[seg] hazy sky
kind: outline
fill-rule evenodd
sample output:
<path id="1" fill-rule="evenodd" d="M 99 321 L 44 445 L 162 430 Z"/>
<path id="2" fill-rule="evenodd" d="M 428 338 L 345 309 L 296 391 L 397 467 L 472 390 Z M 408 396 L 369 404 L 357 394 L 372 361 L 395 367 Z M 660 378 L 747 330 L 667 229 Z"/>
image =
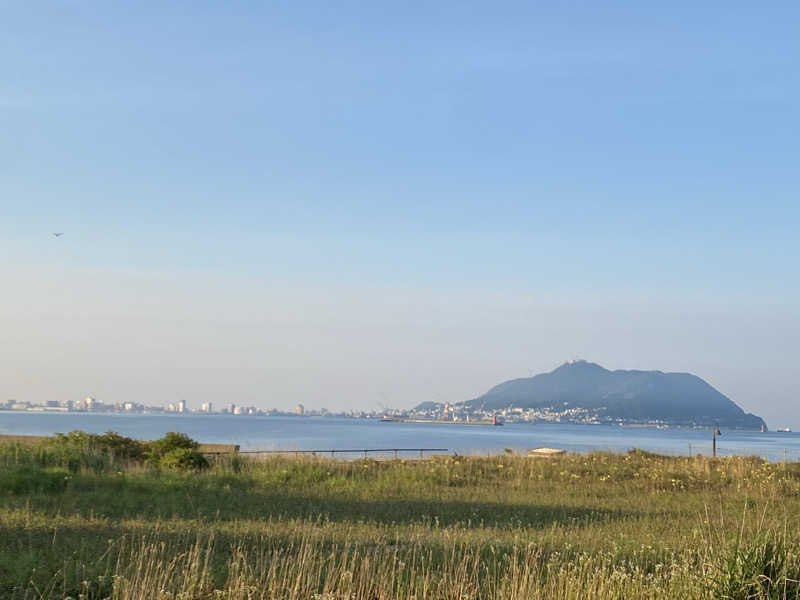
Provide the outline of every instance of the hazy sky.
<path id="1" fill-rule="evenodd" d="M 137 3 L 25 1 L 0 3 L 0 400 L 71 400 L 90 394 L 104 401 L 241 403 L 269 407 L 377 408 L 474 397 L 504 379 L 545 371 L 577 355 L 608 367 L 692 371 L 773 426 L 800 427 L 798 233 L 800 4 L 792 2 L 563 2 L 405 2 Z"/>

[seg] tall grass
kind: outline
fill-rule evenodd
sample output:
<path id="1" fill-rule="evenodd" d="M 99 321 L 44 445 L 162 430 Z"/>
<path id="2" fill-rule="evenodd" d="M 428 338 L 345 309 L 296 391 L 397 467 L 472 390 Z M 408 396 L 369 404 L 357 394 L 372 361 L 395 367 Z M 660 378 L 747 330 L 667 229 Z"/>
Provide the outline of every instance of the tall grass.
<path id="1" fill-rule="evenodd" d="M 253 460 L 237 456 L 220 458 L 204 472 L 187 472 L 89 455 L 76 462 L 45 450 L 0 446 L 0 597 L 16 599 L 99 598 L 129 599 L 332 599 L 669 598 L 800 598 L 800 463 L 772 464 L 750 456 L 719 459 L 663 457 L 640 453 L 571 455 L 550 459 L 533 459 L 507 454 L 497 457 L 435 457 L 427 460 L 339 461 L 318 458 Z"/>

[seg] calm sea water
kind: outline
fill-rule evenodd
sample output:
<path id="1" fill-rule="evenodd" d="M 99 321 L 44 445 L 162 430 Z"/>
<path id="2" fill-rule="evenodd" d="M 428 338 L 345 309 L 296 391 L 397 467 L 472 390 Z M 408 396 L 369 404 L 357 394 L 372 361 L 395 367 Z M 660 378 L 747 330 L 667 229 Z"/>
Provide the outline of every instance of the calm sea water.
<path id="1" fill-rule="evenodd" d="M 354 449 L 373 448 L 444 448 L 460 454 L 497 453 L 508 447 L 518 451 L 544 446 L 582 452 L 593 450 L 624 451 L 634 447 L 671 454 L 711 453 L 711 431 L 568 424 L 507 424 L 502 427 L 446 424 L 384 423 L 376 420 L 305 417 L 253 417 L 218 415 L 148 415 L 14 412 L 2 411 L 0 415 L 0 434 L 22 434 L 45 435 L 77 429 L 99 433 L 110 430 L 139 439 L 154 439 L 169 431 L 180 431 L 202 442 L 239 444 L 243 450 Z M 800 433 L 723 431 L 716 441 L 718 454 L 753 454 L 774 460 L 800 460 Z"/>

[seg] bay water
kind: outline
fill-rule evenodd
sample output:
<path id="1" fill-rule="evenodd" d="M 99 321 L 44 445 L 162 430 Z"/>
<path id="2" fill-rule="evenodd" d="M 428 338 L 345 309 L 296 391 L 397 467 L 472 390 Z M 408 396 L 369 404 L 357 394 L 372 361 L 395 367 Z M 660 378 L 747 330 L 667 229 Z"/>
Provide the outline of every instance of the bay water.
<path id="1" fill-rule="evenodd" d="M 392 455 L 391 449 L 441 449 L 439 453 L 478 454 L 497 454 L 509 449 L 519 452 L 538 447 L 550 447 L 583 453 L 594 450 L 623 452 L 633 448 L 674 455 L 711 454 L 712 434 L 710 429 L 661 429 L 654 427 L 544 423 L 509 423 L 499 427 L 459 424 L 385 422 L 375 419 L 359 419 L 324 417 L 266 416 L 239 416 L 219 414 L 169 414 L 61 413 L 0 411 L 0 435 L 47 435 L 79 429 L 97 434 L 110 430 L 138 439 L 155 439 L 170 431 L 180 431 L 201 442 L 238 444 L 243 451 L 266 450 L 358 450 L 353 455 L 358 456 L 363 449 L 382 449 L 391 451 L 376 454 Z M 717 454 L 757 455 L 771 460 L 800 460 L 800 433 L 723 430 L 717 441 Z M 417 452 L 404 452 L 401 456 L 415 456 Z"/>

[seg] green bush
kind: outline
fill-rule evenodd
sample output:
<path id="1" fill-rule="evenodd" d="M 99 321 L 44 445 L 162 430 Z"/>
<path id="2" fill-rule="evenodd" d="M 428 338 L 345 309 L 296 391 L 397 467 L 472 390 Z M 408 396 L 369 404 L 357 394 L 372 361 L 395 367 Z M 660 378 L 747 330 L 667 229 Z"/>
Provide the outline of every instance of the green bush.
<path id="1" fill-rule="evenodd" d="M 186 448 L 174 448 L 161 456 L 158 463 L 161 468 L 188 471 L 195 471 L 207 468 L 209 464 L 207 460 L 202 454 L 195 450 Z"/>
<path id="2" fill-rule="evenodd" d="M 148 451 L 150 455 L 160 456 L 174 449 L 183 449 L 196 450 L 200 445 L 185 434 L 177 432 L 168 432 L 161 438 L 150 442 L 148 446 Z"/>
<path id="3" fill-rule="evenodd" d="M 55 464 L 69 468 L 73 472 L 83 468 L 88 468 L 101 473 L 118 460 L 136 463 L 144 460 L 147 446 L 143 442 L 109 431 L 103 434 L 94 434 L 79 430 L 75 430 L 65 434 L 59 433 L 41 444 L 40 460 L 41 464 Z"/>
<path id="4" fill-rule="evenodd" d="M 149 443 L 147 453 L 147 461 L 151 466 L 182 470 L 199 470 L 208 467 L 208 461 L 198 450 L 199 444 L 188 436 L 178 432 L 169 432 L 161 438 Z"/>
<path id="5" fill-rule="evenodd" d="M 79 430 L 75 430 L 68 433 L 59 433 L 42 443 L 34 453 L 27 449 L 9 448 L 2 456 L 3 461 L 18 464 L 24 462 L 42 467 L 54 466 L 63 467 L 74 473 L 83 469 L 87 469 L 100 473 L 116 469 L 119 461 L 131 464 L 147 464 L 153 467 L 186 470 L 198 470 L 208 467 L 208 461 L 199 451 L 199 443 L 180 432 L 169 432 L 159 439 L 149 442 L 143 442 L 109 431 L 103 434 L 94 434 Z"/>
<path id="6" fill-rule="evenodd" d="M 128 437 L 122 436 L 113 431 L 107 431 L 105 434 L 92 436 L 92 443 L 95 447 L 108 453 L 117 458 L 135 461 L 140 461 L 144 460 L 147 446 L 142 442 Z"/>
<path id="7" fill-rule="evenodd" d="M 89 469 L 98 473 L 106 471 L 109 467 L 112 459 L 110 455 L 100 447 L 94 447 L 93 438 L 97 436 L 81 431 L 73 431 L 66 434 L 58 434 L 42 443 L 36 456 L 38 464 L 43 467 L 50 466 L 64 467 L 74 473 L 84 469 Z"/>

